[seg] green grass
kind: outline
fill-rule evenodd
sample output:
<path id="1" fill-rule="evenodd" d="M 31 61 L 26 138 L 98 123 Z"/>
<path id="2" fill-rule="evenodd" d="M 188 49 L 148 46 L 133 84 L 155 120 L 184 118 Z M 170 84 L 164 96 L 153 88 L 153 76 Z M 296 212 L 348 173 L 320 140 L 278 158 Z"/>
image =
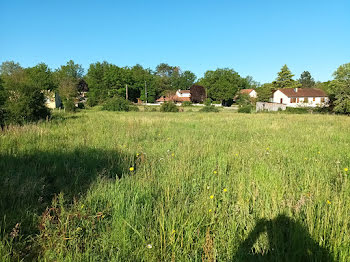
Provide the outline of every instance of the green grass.
<path id="1" fill-rule="evenodd" d="M 348 261 L 350 257 L 350 191 L 349 172 L 343 168 L 350 168 L 350 118 L 345 116 L 269 114 L 241 114 L 229 112 L 211 113 L 185 112 L 180 113 L 138 112 L 121 113 L 85 110 L 73 115 L 57 114 L 52 122 L 11 128 L 0 135 L 0 233 L 0 255 L 3 260 L 82 261 L 198 261 L 206 260 L 237 261 Z M 14 228 L 20 222 L 18 235 Z"/>

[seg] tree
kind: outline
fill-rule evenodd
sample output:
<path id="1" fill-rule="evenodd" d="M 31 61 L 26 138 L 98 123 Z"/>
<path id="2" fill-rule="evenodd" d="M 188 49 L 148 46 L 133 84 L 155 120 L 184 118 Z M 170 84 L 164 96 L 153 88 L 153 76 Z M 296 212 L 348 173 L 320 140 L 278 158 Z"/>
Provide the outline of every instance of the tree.
<path id="1" fill-rule="evenodd" d="M 219 101 L 227 101 L 233 98 L 239 89 L 241 89 L 242 85 L 244 82 L 243 78 L 241 78 L 239 74 L 232 69 L 226 68 L 222 69 L 218 69 L 214 71 L 208 70 L 210 71 L 205 72 L 204 77 L 199 80 L 199 84 L 204 86 L 208 91 L 208 96 L 214 100 Z"/>
<path id="2" fill-rule="evenodd" d="M 304 71 L 301 75 L 299 79 L 298 80 L 299 83 L 301 84 L 302 88 L 311 88 L 315 86 L 315 82 L 311 75 L 309 71 Z"/>
<path id="3" fill-rule="evenodd" d="M 296 81 L 292 79 L 294 75 L 291 72 L 287 66 L 288 65 L 284 65 L 281 69 L 281 70 L 278 74 L 276 81 L 273 81 L 274 88 L 278 89 L 283 88 L 297 88 L 301 86 L 301 84 Z"/>
<path id="4" fill-rule="evenodd" d="M 0 125 L 2 130 L 4 128 L 5 120 L 5 110 L 4 106 L 7 98 L 7 95 L 3 86 L 3 82 L 0 76 Z"/>
<path id="5" fill-rule="evenodd" d="M 274 90 L 274 85 L 271 83 L 266 83 L 261 86 L 257 88 L 257 100 L 261 102 L 269 102 Z"/>
<path id="6" fill-rule="evenodd" d="M 0 67 L 0 75 L 3 77 L 5 77 L 13 75 L 13 74 L 22 70 L 23 70 L 19 63 L 15 63 L 14 61 L 6 61 L 2 63 Z"/>
<path id="7" fill-rule="evenodd" d="M 338 113 L 350 114 L 350 63 L 349 63 L 341 65 L 336 71 L 335 71 L 333 75 L 335 79 L 333 85 L 334 83 L 335 96 L 334 107 L 334 111 Z"/>
<path id="8" fill-rule="evenodd" d="M 56 88 L 54 81 L 52 72 L 49 67 L 45 64 L 41 63 L 33 67 L 25 69 L 28 77 L 28 81 L 30 85 L 36 86 L 38 89 L 43 90 L 52 90 Z"/>
<path id="9" fill-rule="evenodd" d="M 191 97 L 191 101 L 194 103 L 200 103 L 204 101 L 206 97 L 206 91 L 204 87 L 199 85 L 193 84 L 190 89 Z"/>

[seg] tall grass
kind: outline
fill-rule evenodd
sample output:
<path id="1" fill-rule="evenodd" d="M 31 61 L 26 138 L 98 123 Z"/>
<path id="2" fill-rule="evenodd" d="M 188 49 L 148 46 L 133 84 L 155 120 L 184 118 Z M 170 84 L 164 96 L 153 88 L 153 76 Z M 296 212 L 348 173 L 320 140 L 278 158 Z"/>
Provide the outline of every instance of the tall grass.
<path id="1" fill-rule="evenodd" d="M 226 112 L 214 113 L 187 112 L 178 114 L 151 112 L 133 112 L 123 113 L 92 111 L 85 111 L 74 115 L 62 115 L 62 120 L 21 127 L 14 127 L 0 135 L 1 198 L 0 202 L 1 232 L 0 255 L 9 258 L 67 261 L 199 261 L 203 260 L 234 261 L 263 260 L 280 261 L 325 260 L 348 261 L 350 257 L 350 235 L 349 228 L 350 202 L 349 167 L 350 118 L 344 116 L 314 115 L 257 114 L 251 115 Z M 17 223 L 21 223 L 18 236 L 11 235 Z"/>

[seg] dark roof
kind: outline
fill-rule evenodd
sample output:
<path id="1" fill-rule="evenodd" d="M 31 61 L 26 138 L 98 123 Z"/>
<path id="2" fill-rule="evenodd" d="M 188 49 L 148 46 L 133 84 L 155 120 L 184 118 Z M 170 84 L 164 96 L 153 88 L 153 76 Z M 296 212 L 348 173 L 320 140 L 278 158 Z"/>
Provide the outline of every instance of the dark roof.
<path id="1" fill-rule="evenodd" d="M 178 90 L 180 94 L 181 93 L 190 93 L 190 90 Z"/>
<path id="2" fill-rule="evenodd" d="M 280 91 L 288 97 L 327 97 L 327 95 L 323 90 L 315 88 L 295 88 L 297 89 L 291 88 L 285 88 L 283 89 L 277 89 Z"/>

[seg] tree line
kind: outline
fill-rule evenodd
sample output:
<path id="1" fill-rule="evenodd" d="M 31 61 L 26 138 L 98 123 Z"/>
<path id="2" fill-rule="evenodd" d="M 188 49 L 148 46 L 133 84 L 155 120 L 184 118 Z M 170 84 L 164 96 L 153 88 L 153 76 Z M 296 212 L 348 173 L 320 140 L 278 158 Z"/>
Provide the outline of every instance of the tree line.
<path id="1" fill-rule="evenodd" d="M 194 73 L 188 70 L 182 71 L 180 67 L 161 63 L 154 70 L 137 65 L 130 67 L 119 67 L 106 61 L 91 63 L 86 73 L 81 65 L 71 60 L 53 71 L 44 62 L 32 67 L 23 68 L 19 63 L 11 61 L 3 62 L 0 67 L 0 121 L 1 127 L 6 123 L 21 123 L 39 120 L 50 116 L 50 112 L 45 106 L 45 90 L 50 90 L 59 94 L 66 110 L 75 110 L 77 97 L 80 93 L 88 91 L 88 105 L 93 106 L 105 103 L 109 99 L 117 96 L 126 98 L 134 103 L 139 99 L 145 102 L 153 102 L 162 95 L 167 95 L 179 89 L 188 89 L 192 86 L 202 86 L 206 89 L 207 97 L 212 100 L 221 102 L 225 105 L 230 105 L 240 89 L 252 88 L 257 90 L 259 101 L 268 101 L 272 95 L 273 91 L 282 88 L 320 88 L 326 91 L 331 99 L 331 109 L 338 113 L 350 113 L 350 63 L 342 65 L 333 73 L 334 80 L 323 82 L 316 82 L 308 71 L 304 71 L 298 80 L 293 80 L 294 76 L 286 64 L 282 67 L 275 81 L 261 85 L 249 76 L 243 77 L 233 69 L 227 68 L 221 68 L 206 71 L 203 77 L 198 79 Z"/>

